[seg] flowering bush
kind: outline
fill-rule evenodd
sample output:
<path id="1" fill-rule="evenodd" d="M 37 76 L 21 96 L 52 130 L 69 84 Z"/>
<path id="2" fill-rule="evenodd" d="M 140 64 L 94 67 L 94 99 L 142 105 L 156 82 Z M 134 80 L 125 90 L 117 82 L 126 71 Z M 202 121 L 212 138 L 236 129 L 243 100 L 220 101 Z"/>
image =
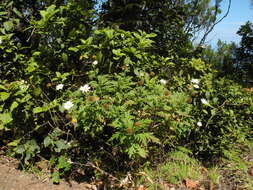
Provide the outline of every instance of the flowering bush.
<path id="1" fill-rule="evenodd" d="M 166 152 L 180 145 L 190 148 L 196 155 L 207 156 L 214 155 L 222 155 L 223 151 L 237 142 L 241 142 L 252 137 L 252 118 L 253 104 L 252 96 L 245 92 L 237 85 L 225 79 L 217 78 L 211 67 L 199 59 L 164 57 L 158 55 L 150 51 L 153 41 L 154 34 L 148 34 L 142 31 L 134 32 L 106 28 L 92 31 L 85 28 L 76 23 L 75 30 L 66 30 L 72 27 L 71 23 L 66 15 L 72 15 L 72 8 L 76 4 L 72 2 L 61 7 L 51 6 L 40 12 L 41 18 L 32 22 L 36 29 L 34 33 L 40 36 L 37 46 L 30 49 L 23 47 L 11 37 L 11 31 L 3 29 L 0 36 L 3 40 L 0 46 L 1 73 L 0 90 L 0 126 L 1 144 L 9 147 L 10 154 L 15 155 L 25 164 L 32 164 L 42 158 L 50 160 L 53 180 L 58 181 L 60 175 L 68 173 L 71 168 L 92 161 L 111 171 L 138 168 L 141 164 L 158 159 Z M 55 38 L 46 38 L 52 34 Z"/>

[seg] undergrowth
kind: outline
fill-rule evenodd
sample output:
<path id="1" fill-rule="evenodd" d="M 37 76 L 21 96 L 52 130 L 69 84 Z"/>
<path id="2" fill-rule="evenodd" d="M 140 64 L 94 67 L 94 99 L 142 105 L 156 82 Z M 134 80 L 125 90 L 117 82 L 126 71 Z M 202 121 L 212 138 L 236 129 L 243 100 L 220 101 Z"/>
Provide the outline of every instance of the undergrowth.
<path id="1" fill-rule="evenodd" d="M 134 173 L 141 168 L 147 167 L 146 174 L 154 177 L 153 181 L 161 180 L 173 184 L 178 184 L 187 179 L 202 180 L 201 166 L 200 161 L 231 157 L 231 151 L 239 144 L 244 144 L 252 138 L 253 117 L 252 119 L 253 103 L 252 92 L 225 78 L 218 77 L 215 68 L 199 59 L 190 57 L 177 57 L 168 51 L 168 56 L 162 56 L 151 51 L 155 34 L 148 34 L 142 31 L 131 32 L 118 29 L 83 27 L 77 23 L 72 23 L 69 17 L 72 13 L 73 7 L 78 6 L 74 1 L 58 7 L 53 4 L 40 12 L 40 19 L 31 18 L 31 26 L 26 30 L 32 30 L 34 34 L 40 36 L 36 45 L 31 47 L 22 46 L 13 36 L 13 29 L 1 22 L 0 40 L 0 58 L 1 62 L 0 73 L 0 145 L 8 147 L 8 154 L 19 159 L 22 166 L 27 167 L 35 166 L 39 167 L 40 163 L 46 162 L 48 171 L 54 182 L 59 184 L 60 178 L 70 176 L 79 169 L 88 177 L 98 179 L 113 178 L 114 183 L 119 184 L 127 173 Z M 215 167 L 205 174 L 215 184 L 219 178 L 218 169 Z M 236 169 L 245 173 L 247 166 L 238 164 Z M 85 13 L 81 12 L 77 16 L 90 18 L 90 12 Z M 157 169 L 149 174 L 153 164 L 157 164 Z M 233 163 L 238 162 L 237 158 L 232 156 Z M 70 27 L 74 28 L 75 32 L 65 29 Z M 4 6 L 0 5 L 0 9 L 4 12 Z M 141 174 L 136 176 L 138 180 Z"/>

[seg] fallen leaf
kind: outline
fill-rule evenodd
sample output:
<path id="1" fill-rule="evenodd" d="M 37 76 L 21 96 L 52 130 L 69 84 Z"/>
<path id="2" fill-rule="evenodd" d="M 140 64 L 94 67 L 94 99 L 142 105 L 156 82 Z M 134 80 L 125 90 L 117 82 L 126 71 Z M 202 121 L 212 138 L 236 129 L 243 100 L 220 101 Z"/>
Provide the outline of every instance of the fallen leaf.
<path id="1" fill-rule="evenodd" d="M 141 185 L 136 189 L 139 190 L 147 190 L 147 188 L 146 188 L 142 185 Z"/>
<path id="2" fill-rule="evenodd" d="M 186 179 L 185 182 L 186 187 L 189 189 L 193 189 L 197 188 L 197 187 L 199 183 L 198 181 L 194 181 L 189 179 Z"/>
<path id="3" fill-rule="evenodd" d="M 253 176 L 253 167 L 252 167 L 248 169 L 248 174 L 251 176 Z"/>

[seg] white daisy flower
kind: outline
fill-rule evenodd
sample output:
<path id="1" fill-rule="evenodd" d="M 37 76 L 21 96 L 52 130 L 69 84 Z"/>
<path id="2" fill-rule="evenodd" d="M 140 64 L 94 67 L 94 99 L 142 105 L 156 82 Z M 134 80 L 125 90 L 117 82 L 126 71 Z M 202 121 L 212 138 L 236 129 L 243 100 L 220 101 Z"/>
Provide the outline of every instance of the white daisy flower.
<path id="1" fill-rule="evenodd" d="M 68 101 L 64 103 L 63 106 L 64 109 L 68 110 L 74 106 L 74 104 L 70 101 Z"/>
<path id="2" fill-rule="evenodd" d="M 197 126 L 201 127 L 202 126 L 202 122 L 200 120 L 198 123 L 197 121 Z"/>
<path id="3" fill-rule="evenodd" d="M 194 84 L 193 87 L 197 89 L 199 89 L 200 88 L 198 84 Z"/>
<path id="4" fill-rule="evenodd" d="M 199 82 L 199 79 L 192 79 L 191 82 L 195 84 L 199 84 L 200 80 Z"/>
<path id="5" fill-rule="evenodd" d="M 163 79 L 161 79 L 160 82 L 161 84 L 166 85 L 167 81 Z"/>
<path id="6" fill-rule="evenodd" d="M 98 61 L 96 60 L 95 61 L 94 60 L 92 64 L 94 65 L 97 65 L 98 63 Z"/>
<path id="7" fill-rule="evenodd" d="M 203 98 L 202 97 L 201 102 L 202 104 L 207 105 L 209 104 L 207 100 Z"/>
<path id="8" fill-rule="evenodd" d="M 57 92 L 58 90 L 62 90 L 64 86 L 64 84 L 58 84 L 56 87 Z"/>
<path id="9" fill-rule="evenodd" d="M 87 84 L 84 85 L 79 88 L 82 93 L 87 92 L 89 92 L 91 87 Z"/>

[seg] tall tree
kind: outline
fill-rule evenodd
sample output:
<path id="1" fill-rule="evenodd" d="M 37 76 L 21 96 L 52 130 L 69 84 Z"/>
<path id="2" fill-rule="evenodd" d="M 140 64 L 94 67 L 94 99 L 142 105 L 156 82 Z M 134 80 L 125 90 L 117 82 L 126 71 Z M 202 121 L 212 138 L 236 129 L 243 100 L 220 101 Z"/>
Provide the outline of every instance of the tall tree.
<path id="1" fill-rule="evenodd" d="M 159 35 L 156 38 L 157 47 L 160 51 L 168 48 L 166 46 L 175 48 L 181 46 L 187 46 L 187 41 L 188 37 L 186 33 L 185 34 L 183 29 L 184 23 L 184 18 L 186 15 L 185 7 L 178 1 L 172 0 L 163 0 L 159 1 L 147 0 L 109 0 L 104 3 L 102 7 L 101 24 L 102 27 L 107 26 L 111 26 L 130 31 L 143 30 L 149 33 L 153 32 Z"/>
<path id="2" fill-rule="evenodd" d="M 230 43 L 222 42 L 224 41 L 219 40 L 217 43 L 217 47 L 214 49 L 213 50 L 211 46 L 207 46 L 204 50 L 202 56 L 202 58 L 206 63 L 211 65 L 218 70 L 220 76 L 231 76 L 235 74 L 239 74 L 238 70 L 237 59 L 237 47 L 235 43 L 234 42 Z"/>
<path id="3" fill-rule="evenodd" d="M 240 46 L 238 49 L 238 60 L 241 68 L 244 74 L 244 80 L 247 82 L 253 79 L 253 24 L 249 21 L 245 23 L 247 24 L 242 25 L 237 33 L 237 34 L 241 36 L 241 39 Z"/>
<path id="4" fill-rule="evenodd" d="M 127 30 L 134 31 L 139 29 L 148 32 L 152 32 L 157 34 L 156 43 L 156 47 L 163 52 L 165 50 L 172 49 L 180 54 L 185 48 L 190 47 L 190 40 L 196 39 L 199 34 L 204 32 L 203 37 L 198 37 L 201 39 L 201 43 L 204 43 L 207 35 L 213 28 L 215 24 L 219 21 L 217 16 L 221 13 L 220 6 L 221 0 L 216 0 L 215 4 L 211 5 L 211 0 L 159 0 L 161 1 L 153 0 L 108 0 L 103 3 L 101 15 L 100 26 L 112 26 Z"/>

